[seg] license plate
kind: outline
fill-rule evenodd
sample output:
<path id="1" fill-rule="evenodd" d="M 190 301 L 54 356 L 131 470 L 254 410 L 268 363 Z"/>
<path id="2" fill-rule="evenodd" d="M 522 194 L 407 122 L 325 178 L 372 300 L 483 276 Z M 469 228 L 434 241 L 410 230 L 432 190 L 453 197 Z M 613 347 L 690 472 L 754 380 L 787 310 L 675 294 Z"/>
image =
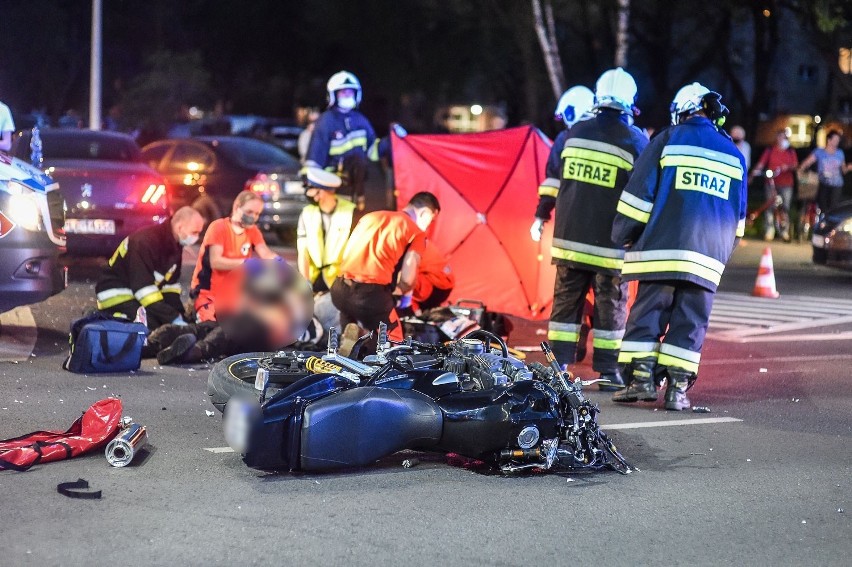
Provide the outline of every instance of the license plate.
<path id="1" fill-rule="evenodd" d="M 286 194 L 304 194 L 304 187 L 302 181 L 286 181 L 284 184 L 284 189 Z"/>
<path id="2" fill-rule="evenodd" d="M 64 226 L 66 233 L 81 234 L 98 234 L 115 235 L 115 221 L 108 219 L 67 219 Z"/>

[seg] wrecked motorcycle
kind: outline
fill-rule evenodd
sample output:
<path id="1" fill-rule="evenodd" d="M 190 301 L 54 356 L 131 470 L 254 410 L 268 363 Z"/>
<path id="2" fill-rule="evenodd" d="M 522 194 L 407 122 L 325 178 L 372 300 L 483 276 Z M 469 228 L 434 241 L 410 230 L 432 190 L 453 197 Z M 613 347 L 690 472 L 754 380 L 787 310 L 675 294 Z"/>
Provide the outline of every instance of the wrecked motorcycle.
<path id="1" fill-rule="evenodd" d="M 541 344 L 550 365 L 534 362 L 528 365 L 511 355 L 501 338 L 480 329 L 447 344 L 423 344 L 410 338 L 401 343 L 390 343 L 384 329 L 380 327 L 377 353 L 360 360 L 341 355 L 337 347 L 337 332 L 331 331 L 326 355 L 294 351 L 227 359 L 213 370 L 245 373 L 247 368 L 256 368 L 255 395 L 234 395 L 225 406 L 224 431 L 227 442 L 250 467 L 266 470 L 317 471 L 363 466 L 405 449 L 453 453 L 483 461 L 507 474 L 535 469 L 546 470 L 611 469 L 627 475 L 632 469 L 597 423 L 598 407 L 583 397 L 582 382 L 560 369 L 546 342 Z M 271 394 L 272 379 L 292 381 Z"/>

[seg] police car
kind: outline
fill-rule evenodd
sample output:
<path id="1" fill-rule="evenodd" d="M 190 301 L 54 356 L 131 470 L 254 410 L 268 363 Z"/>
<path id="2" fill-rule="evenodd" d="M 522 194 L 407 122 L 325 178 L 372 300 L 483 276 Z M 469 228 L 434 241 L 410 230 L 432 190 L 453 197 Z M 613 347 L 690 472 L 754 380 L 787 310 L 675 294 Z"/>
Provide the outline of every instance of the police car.
<path id="1" fill-rule="evenodd" d="M 58 256 L 65 246 L 64 226 L 64 203 L 57 184 L 40 170 L 18 159 L 11 158 L 0 152 L 0 313 L 19 306 L 41 301 L 63 290 L 67 284 L 67 269 L 59 263 Z"/>

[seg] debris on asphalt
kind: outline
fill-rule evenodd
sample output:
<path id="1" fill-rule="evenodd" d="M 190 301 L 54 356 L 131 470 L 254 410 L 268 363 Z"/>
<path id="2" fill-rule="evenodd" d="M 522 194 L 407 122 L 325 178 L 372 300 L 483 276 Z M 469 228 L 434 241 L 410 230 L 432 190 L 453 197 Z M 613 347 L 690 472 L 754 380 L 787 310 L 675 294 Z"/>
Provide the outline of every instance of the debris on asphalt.
<path id="1" fill-rule="evenodd" d="M 751 462 L 751 459 L 746 459 L 746 462 Z"/>
<path id="2" fill-rule="evenodd" d="M 761 373 L 767 373 L 768 371 L 768 369 L 766 368 L 760 368 L 759 371 Z"/>
<path id="3" fill-rule="evenodd" d="M 690 456 L 704 456 L 707 454 L 703 453 L 690 453 Z"/>
<path id="4" fill-rule="evenodd" d="M 164 411 L 168 409 L 165 407 L 160 408 Z"/>
<path id="5" fill-rule="evenodd" d="M 705 406 L 694 406 L 691 410 L 695 413 L 711 413 L 711 411 L 709 407 Z"/>
<path id="6" fill-rule="evenodd" d="M 567 478 L 566 480 L 568 483 L 573 482 L 574 482 L 574 479 L 572 478 Z"/>
<path id="7" fill-rule="evenodd" d="M 101 499 L 102 494 L 102 490 L 92 491 L 87 491 L 90 487 L 88 482 L 83 479 L 78 479 L 78 481 L 61 483 L 57 485 L 57 492 L 63 495 L 71 498 L 88 499 Z"/>
<path id="8" fill-rule="evenodd" d="M 806 520 L 801 520 L 803 521 L 800 523 L 805 524 L 808 522 Z"/>
<path id="9" fill-rule="evenodd" d="M 839 513 L 844 513 L 844 512 L 843 508 L 838 508 L 837 511 Z"/>
<path id="10" fill-rule="evenodd" d="M 417 458 L 409 458 L 411 459 L 406 459 L 402 461 L 402 466 L 405 468 L 411 468 L 418 465 L 421 461 Z"/>
<path id="11" fill-rule="evenodd" d="M 801 400 L 798 398 L 793 398 L 792 397 L 791 402 L 796 403 L 797 403 Z"/>
<path id="12" fill-rule="evenodd" d="M 210 410 L 205 410 L 206 415 L 209 417 L 213 417 L 215 414 L 215 412 Z"/>

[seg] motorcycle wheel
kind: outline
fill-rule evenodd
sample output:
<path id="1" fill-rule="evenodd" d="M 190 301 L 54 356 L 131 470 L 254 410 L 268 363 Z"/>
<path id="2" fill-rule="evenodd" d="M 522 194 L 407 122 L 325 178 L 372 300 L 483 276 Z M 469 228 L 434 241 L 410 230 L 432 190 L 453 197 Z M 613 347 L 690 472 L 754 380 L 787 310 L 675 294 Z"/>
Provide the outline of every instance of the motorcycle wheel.
<path id="1" fill-rule="evenodd" d="M 221 412 L 229 399 L 235 395 L 259 395 L 253 386 L 260 360 L 272 356 L 272 352 L 254 352 L 239 354 L 223 359 L 213 366 L 208 377 L 208 387 L 207 392 L 211 399 L 212 404 Z M 267 397 L 272 395 L 287 385 L 270 382 L 267 392 Z"/>

